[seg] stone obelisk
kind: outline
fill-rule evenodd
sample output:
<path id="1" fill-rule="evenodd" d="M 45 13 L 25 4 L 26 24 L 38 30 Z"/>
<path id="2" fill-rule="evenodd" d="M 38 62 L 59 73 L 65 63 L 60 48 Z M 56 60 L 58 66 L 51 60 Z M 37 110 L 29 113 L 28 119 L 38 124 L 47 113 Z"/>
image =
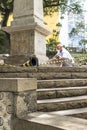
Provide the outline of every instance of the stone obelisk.
<path id="1" fill-rule="evenodd" d="M 46 36 L 50 34 L 50 32 L 45 26 L 43 22 L 43 1 L 41 0 L 14 0 L 13 18 L 13 20 L 10 27 L 6 27 L 2 29 L 6 31 L 9 33 L 10 33 L 11 42 L 11 46 L 10 55 L 12 56 L 16 55 L 19 56 L 23 55 L 28 57 L 32 55 L 36 55 L 38 57 L 39 63 L 44 62 L 48 59 L 46 56 Z"/>

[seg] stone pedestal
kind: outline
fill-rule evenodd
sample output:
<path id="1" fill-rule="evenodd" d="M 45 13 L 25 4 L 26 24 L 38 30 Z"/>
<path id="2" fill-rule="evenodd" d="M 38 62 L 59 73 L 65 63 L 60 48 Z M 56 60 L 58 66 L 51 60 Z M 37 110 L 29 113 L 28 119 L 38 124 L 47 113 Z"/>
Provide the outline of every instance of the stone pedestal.
<path id="1" fill-rule="evenodd" d="M 15 117 L 19 117 L 26 116 L 26 114 L 31 113 L 37 110 L 37 101 L 36 103 L 37 99 L 36 92 L 37 87 L 36 80 L 32 78 L 33 79 L 22 78 L 24 79 L 17 78 L 19 79 L 14 78 L 16 79 L 11 78 L 7 79 L 9 78 L 0 78 L 0 130 L 13 130 L 13 121 Z"/>
<path id="2" fill-rule="evenodd" d="M 19 55 L 24 55 L 30 57 L 28 56 L 36 55 L 36 57 L 38 57 L 40 63 L 47 61 L 49 59 L 46 56 L 46 35 L 47 37 L 50 33 L 50 32 L 45 26 L 43 22 L 43 4 L 42 0 L 14 0 L 14 7 L 13 16 L 14 20 L 12 22 L 10 27 L 6 27 L 2 29 L 9 33 L 10 33 L 11 39 L 11 48 L 10 53 L 13 57 L 15 55 L 21 56 Z"/>
<path id="3" fill-rule="evenodd" d="M 22 25 L 20 26 L 27 25 L 30 23 L 30 24 L 34 23 L 38 23 L 43 25 L 43 0 L 14 0 L 14 6 L 13 15 L 14 21 L 12 22 L 12 26 L 17 26 Z"/>

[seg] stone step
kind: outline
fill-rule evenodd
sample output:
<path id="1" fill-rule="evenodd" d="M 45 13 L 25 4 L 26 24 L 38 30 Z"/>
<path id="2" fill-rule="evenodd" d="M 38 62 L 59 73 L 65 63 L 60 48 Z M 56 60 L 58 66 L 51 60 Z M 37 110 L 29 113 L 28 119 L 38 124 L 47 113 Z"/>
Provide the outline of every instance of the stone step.
<path id="1" fill-rule="evenodd" d="M 37 100 L 37 105 L 38 103 L 37 107 L 38 111 L 49 111 L 47 112 L 52 111 L 65 110 L 69 109 L 73 109 L 87 107 L 87 95 L 83 95 L 85 96 L 79 96 L 71 97 L 63 98 L 49 99 L 41 100 Z"/>
<path id="2" fill-rule="evenodd" d="M 37 99 L 41 100 L 42 99 L 46 99 L 59 98 L 70 97 L 77 96 L 86 95 L 87 93 L 87 86 L 84 86 L 80 87 L 73 87 L 59 88 L 51 88 L 41 89 L 37 89 Z"/>
<path id="3" fill-rule="evenodd" d="M 39 80 L 37 81 L 37 85 L 38 89 L 43 88 L 52 88 L 65 87 L 71 87 L 82 86 L 86 86 L 87 84 L 87 79 L 53 79 L 51 80 Z"/>
<path id="4" fill-rule="evenodd" d="M 26 130 L 87 130 L 87 120 L 83 119 L 81 119 L 69 116 L 65 116 L 53 114 L 50 112 L 35 112 L 31 113 L 22 118 L 22 120 L 19 118 L 21 117 L 14 119 L 18 121 L 14 121 L 19 123 L 14 123 L 17 125 L 13 125 L 16 127 L 14 127 L 15 129 L 13 130 L 17 130 L 17 128 L 19 128 L 19 130 L 24 130 L 25 127 L 24 127 L 26 124 Z M 18 125 L 19 127 L 17 127 Z"/>
<path id="5" fill-rule="evenodd" d="M 37 79 L 43 79 L 41 80 L 46 79 L 59 79 L 70 78 L 68 79 L 73 78 L 87 78 L 87 66 L 86 68 L 82 67 L 63 67 L 57 68 L 59 67 L 38 67 L 37 72 L 38 72 L 37 75 Z"/>
<path id="6" fill-rule="evenodd" d="M 68 79 L 77 78 L 87 78 L 87 66 L 86 68 L 82 67 L 84 68 L 78 67 L 60 67 L 62 68 L 54 67 L 27 67 L 13 66 L 8 64 L 6 65 L 0 66 L 0 77 L 3 78 L 5 77 L 10 78 L 14 77 L 15 78 L 21 77 L 22 78 L 35 78 L 44 80 L 45 79 L 64 79 L 64 78 Z"/>
<path id="7" fill-rule="evenodd" d="M 66 110 L 62 110 L 60 111 L 48 112 L 55 115 L 68 115 L 66 116 L 70 115 L 68 116 L 72 115 L 76 115 L 80 114 L 87 113 L 87 107 L 83 108 L 73 109 Z"/>
<path id="8" fill-rule="evenodd" d="M 86 119 L 87 121 L 87 110 L 85 113 L 85 111 L 82 113 L 74 114 L 71 116 L 76 117 L 83 119 Z"/>
<path id="9" fill-rule="evenodd" d="M 43 80 L 48 79 L 65 79 L 63 78 L 69 79 L 82 78 L 87 78 L 87 73 L 85 72 L 47 72 L 49 71 L 45 72 L 46 71 L 42 72 L 38 72 L 37 75 L 37 79 Z"/>
<path id="10" fill-rule="evenodd" d="M 61 73 L 64 72 L 76 72 L 80 73 L 81 72 L 85 72 L 86 74 L 87 70 L 87 67 L 80 67 L 76 66 L 78 67 L 38 67 L 37 69 L 38 73 L 41 72 L 46 72 L 44 73 L 51 72 Z"/>
<path id="11" fill-rule="evenodd" d="M 59 78 L 57 79 L 68 78 L 87 78 L 87 67 L 59 67 L 61 68 L 55 67 L 39 67 L 37 71 L 38 73 L 38 79 L 54 79 L 52 78 L 56 79 Z"/>
<path id="12" fill-rule="evenodd" d="M 37 79 L 43 80 L 48 79 L 56 79 L 60 78 L 58 79 L 65 78 L 69 79 L 74 77 L 76 76 L 71 76 L 73 75 L 69 72 L 65 73 L 67 72 L 56 73 L 58 72 L 39 72 L 37 75 Z M 84 75 L 85 75 L 86 78 L 87 76 L 85 74 L 81 74 Z M 82 78 L 79 76 L 78 76 L 78 77 Z M 77 75 L 79 75 L 78 73 Z"/>
<path id="13" fill-rule="evenodd" d="M 54 115 L 65 115 L 63 116 L 67 115 L 65 116 L 71 116 L 80 118 L 87 119 L 87 107 L 83 108 L 74 109 L 64 110 L 51 112 L 47 112 Z"/>

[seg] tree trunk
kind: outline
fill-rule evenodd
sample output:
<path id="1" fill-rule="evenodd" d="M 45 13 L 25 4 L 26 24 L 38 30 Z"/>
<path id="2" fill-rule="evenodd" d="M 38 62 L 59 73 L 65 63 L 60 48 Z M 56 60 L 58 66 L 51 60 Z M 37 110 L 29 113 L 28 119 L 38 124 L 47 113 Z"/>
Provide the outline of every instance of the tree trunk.
<path id="1" fill-rule="evenodd" d="M 3 16 L 2 25 L 1 24 L 2 27 L 7 26 L 7 24 L 9 16 L 10 13 L 8 9 L 7 10 L 6 8 L 5 13 Z"/>

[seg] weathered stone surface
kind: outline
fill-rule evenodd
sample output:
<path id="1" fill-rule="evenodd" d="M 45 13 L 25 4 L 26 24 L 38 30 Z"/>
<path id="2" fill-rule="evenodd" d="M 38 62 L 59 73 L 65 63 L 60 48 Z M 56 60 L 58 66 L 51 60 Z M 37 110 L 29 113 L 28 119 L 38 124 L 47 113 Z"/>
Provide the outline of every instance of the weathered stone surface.
<path id="1" fill-rule="evenodd" d="M 36 93 L 37 85 L 36 80 L 31 78 L 32 79 L 24 78 L 26 79 L 22 78 L 0 78 L 0 130 L 14 130 L 13 127 L 13 123 L 12 123 L 15 116 L 18 117 L 19 117 L 23 116 L 32 112 L 35 112 L 37 109 L 37 97 Z"/>
<path id="2" fill-rule="evenodd" d="M 13 103 L 14 101 L 14 97 L 13 93 L 9 92 L 0 92 L 0 130 L 13 130 L 13 126 L 12 121 L 13 114 L 14 108 L 13 110 L 14 106 L 13 108 L 14 105 Z"/>
<path id="3" fill-rule="evenodd" d="M 29 121 L 28 119 L 30 118 L 27 116 L 26 115 L 26 119 L 21 119 L 15 118 L 13 122 L 14 128 L 14 130 L 18 130 L 16 129 L 21 130 L 63 130 L 63 129 L 56 127 L 54 125 L 52 126 L 51 124 L 51 127 L 49 123 L 49 125 L 46 123 L 47 124 L 43 123 L 39 123 L 39 121 L 37 121 L 37 123 L 33 121 Z M 42 119 L 41 118 L 41 120 L 42 120 Z M 52 122 L 52 121 L 51 120 L 51 122 Z"/>
<path id="4" fill-rule="evenodd" d="M 5 64 L 7 64 L 7 66 L 12 65 L 13 66 L 18 65 L 16 66 L 20 66 L 24 63 L 29 60 L 29 56 L 23 55 L 18 55 L 14 54 L 16 55 L 12 56 L 11 55 L 5 58 L 4 59 Z"/>
<path id="5" fill-rule="evenodd" d="M 31 91 L 23 92 L 16 93 L 14 99 L 15 112 L 14 112 L 17 117 L 20 117 L 32 112 L 35 112 L 37 109 L 37 98 L 36 91 L 34 90 Z"/>
<path id="6" fill-rule="evenodd" d="M 87 95 L 87 89 L 83 89 L 85 88 L 81 89 L 80 88 L 78 89 L 74 89 L 74 88 L 70 90 L 61 90 L 56 92 L 56 97 L 58 98 L 71 97 L 76 96 Z"/>
<path id="7" fill-rule="evenodd" d="M 31 77 L 31 79 L 25 78 L 0 78 L 0 91 L 4 91 L 15 92 L 27 91 L 32 90 L 36 90 L 37 88 L 37 86 L 36 79 L 32 79 Z"/>
<path id="8" fill-rule="evenodd" d="M 42 99 L 49 99 L 56 98 L 56 91 L 52 91 L 48 90 L 50 91 L 37 91 L 37 99 L 41 100 Z"/>
<path id="9" fill-rule="evenodd" d="M 40 111 L 44 112 L 42 111 L 47 112 L 53 111 L 64 110 L 73 109 L 86 107 L 87 105 L 87 97 L 86 99 L 82 99 L 76 100 L 78 99 L 74 100 L 65 101 L 65 98 L 64 101 L 57 102 L 56 100 L 52 101 L 52 103 L 49 99 L 49 102 L 45 103 L 42 102 L 42 104 L 40 100 L 38 102 L 38 106 L 37 104 L 38 108 L 38 111 Z"/>
<path id="10" fill-rule="evenodd" d="M 38 82 L 38 88 L 52 88 L 55 87 L 53 88 L 66 87 L 71 87 L 82 86 L 86 86 L 87 84 L 87 79 L 55 79 L 51 80 L 38 80 L 37 84 Z"/>
<path id="11" fill-rule="evenodd" d="M 75 114 L 71 115 L 74 117 L 86 119 L 87 121 L 87 112 L 83 112 L 85 113 Z"/>
<path id="12" fill-rule="evenodd" d="M 17 130 L 18 127 L 18 130 L 29 130 L 29 128 L 33 130 L 78 130 L 76 129 L 81 130 L 86 130 L 87 128 L 87 120 L 83 119 L 80 119 L 72 117 L 65 116 L 55 115 L 51 113 L 34 113 L 27 115 L 28 116 L 22 118 L 22 120 L 20 119 L 15 119 L 14 122 L 14 130 Z M 16 123 L 16 127 L 15 125 Z"/>
<path id="13" fill-rule="evenodd" d="M 72 88 L 67 89 L 66 87 L 66 89 L 62 88 L 56 89 L 57 88 L 51 89 L 40 89 L 42 90 L 38 89 L 37 92 L 37 97 L 39 100 L 43 99 L 47 99 L 58 98 L 71 97 L 76 96 L 87 95 L 87 86 L 86 88 L 82 87 L 80 88 L 79 86 L 78 88 L 74 88 L 70 89 Z"/>
<path id="14" fill-rule="evenodd" d="M 45 73 L 43 72 L 38 72 L 37 75 L 37 79 L 43 79 L 41 80 L 48 79 L 59 79 L 68 78 L 72 78 L 72 73 L 68 72 L 67 73 L 65 72 L 58 72 L 60 73 L 46 71 Z"/>
<path id="15" fill-rule="evenodd" d="M 15 72 L 13 73 L 20 72 L 35 72 L 36 74 L 36 72 L 44 74 L 45 72 L 45 74 L 48 73 L 46 74 L 50 73 L 48 74 L 53 73 L 58 73 L 58 74 L 63 76 L 62 73 L 64 74 L 68 73 L 69 75 L 69 73 L 74 75 L 75 74 L 79 74 L 77 75 L 81 76 L 81 74 L 85 74 L 85 76 L 87 72 L 87 68 L 82 67 L 84 68 L 76 67 L 59 67 L 61 68 L 55 67 L 32 67 L 34 66 L 30 67 L 31 66 L 27 67 L 23 67 L 14 65 L 6 64 L 5 65 L 1 65 L 0 68 L 0 73 L 9 72 L 7 73 L 11 72 Z"/>
<path id="16" fill-rule="evenodd" d="M 8 64 L 4 64 L 6 65 L 0 66 L 0 73 L 19 73 L 17 72 L 22 73 L 29 72 L 30 73 L 34 72 L 35 74 L 37 72 L 37 68 L 35 67 L 22 67 Z"/>
<path id="17" fill-rule="evenodd" d="M 83 78 L 87 78 L 87 73 L 83 72 L 76 72 L 78 73 L 75 72 L 71 74 L 72 76 L 72 78 L 81 78 L 79 77 Z"/>
<path id="18" fill-rule="evenodd" d="M 43 23 L 43 7 L 42 0 L 38 1 L 40 0 L 35 1 L 35 0 L 30 1 L 32 0 L 24 0 L 26 1 L 19 0 L 15 0 L 14 3 L 14 12 L 13 10 L 14 21 L 12 23 L 13 26 L 18 25 L 23 25 L 21 26 L 26 25 L 28 25 L 26 24 L 37 22 L 41 24 Z M 21 7 L 20 5 L 21 3 Z"/>
<path id="19" fill-rule="evenodd" d="M 74 77 L 74 75 L 78 75 L 76 76 L 75 77 L 76 77 L 80 78 L 82 74 L 83 75 L 85 79 L 87 77 L 85 69 L 82 73 L 80 69 L 80 71 L 76 73 L 77 72 L 73 72 L 73 70 L 71 67 L 70 72 L 68 70 L 68 73 L 65 67 L 65 69 L 61 68 L 61 69 L 55 67 L 55 69 L 50 67 L 51 68 L 45 67 L 47 68 L 42 68 L 42 69 L 39 67 L 22 67 L 14 65 L 14 66 L 9 64 L 5 64 L 7 65 L 0 66 L 0 77 L 10 77 L 8 78 L 15 77 L 23 77 L 21 78 L 25 77 L 23 78 L 27 77 L 31 77 L 31 78 L 35 76 L 35 79 L 37 76 L 37 79 L 55 79 L 59 78 L 57 79 L 64 78 L 74 78 Z"/>
<path id="20" fill-rule="evenodd" d="M 45 94 L 43 91 L 41 95 L 40 93 L 38 99 L 44 99 L 50 98 L 50 99 L 54 98 L 58 97 L 56 98 L 62 97 L 60 98 L 75 96 L 87 95 L 87 93 L 86 88 L 80 89 L 80 87 L 86 87 L 87 85 L 86 72 L 87 74 L 87 68 L 71 68 L 71 66 L 67 71 L 67 68 L 45 67 L 47 68 L 43 67 L 21 67 L 5 66 L 1 66 L 0 69 L 0 77 L 4 77 L 3 78 L 7 77 L 11 78 L 12 77 L 16 78 L 17 77 L 24 78 L 22 77 L 28 78 L 26 77 L 34 78 L 34 77 L 38 79 L 38 90 L 39 88 L 43 89 L 47 89 L 47 87 L 53 89 L 54 87 L 59 88 L 66 89 L 68 87 L 73 87 L 73 89 L 69 90 L 69 89 L 65 91 L 66 90 L 59 91 L 59 90 L 47 92 Z M 69 105 L 70 110 L 72 108 L 78 107 L 78 105 L 76 105 L 75 100 L 74 102 L 75 104 L 72 103 L 72 101 Z M 67 105 L 67 102 L 66 104 L 60 103 L 63 104 L 58 106 L 61 111 L 62 107 L 65 109 Z M 48 107 L 50 108 L 52 107 L 51 111 L 52 110 L 57 107 L 56 104 L 53 105 L 53 104 Z M 81 107 L 85 107 L 86 105 L 86 99 L 81 105 Z M 76 89 L 76 87 L 79 87 L 79 89 Z M 74 106 L 72 107 L 70 109 L 70 106 Z M 82 79 L 79 78 L 82 76 Z M 76 76 L 74 79 L 74 75 Z M 43 104 L 43 108 L 44 110 L 44 106 Z M 79 102 L 79 103 L 76 103 L 79 104 L 81 103 Z M 51 80 L 54 79 L 56 80 Z M 26 107 L 26 102 L 25 105 Z M 21 112 L 20 115 L 22 114 Z M 74 71 L 72 70 L 74 69 Z M 45 110 L 47 110 L 46 108 Z M 65 78 L 67 79 L 64 79 Z M 79 79 L 76 79 L 77 78 Z M 47 80 L 44 80 L 45 79 Z M 23 100 L 22 101 L 23 103 Z"/>
<path id="21" fill-rule="evenodd" d="M 43 71 L 48 72 L 61 72 L 59 73 L 64 72 L 87 72 L 87 67 L 39 67 L 38 70 L 38 72 L 45 72 Z"/>
<path id="22" fill-rule="evenodd" d="M 12 42 L 11 43 L 11 55 L 21 55 L 19 54 L 23 55 L 27 55 L 29 56 L 33 54 L 34 54 L 34 46 L 33 48 L 34 44 L 33 45 L 34 41 L 34 31 L 32 30 L 31 32 L 30 30 L 28 31 L 24 30 L 26 31 L 19 31 L 15 33 L 12 33 L 11 38 Z"/>
<path id="23" fill-rule="evenodd" d="M 48 30 L 43 22 L 43 1 L 41 0 L 36 2 L 36 0 L 24 0 L 26 1 L 18 0 L 14 0 L 13 18 L 14 18 L 10 27 L 3 27 L 2 29 L 7 32 L 10 33 L 11 42 L 10 51 L 10 55 L 14 57 L 14 55 L 19 55 L 17 56 L 23 55 L 28 57 L 33 55 L 37 55 L 35 56 L 38 57 L 39 64 L 48 60 L 48 57 L 46 55 L 46 43 L 45 45 L 46 39 L 46 35 L 47 37 L 50 33 L 50 31 Z M 17 63 L 14 58 L 15 65 Z M 19 59 L 18 63 L 20 61 Z M 21 3 L 21 7 L 20 5 Z M 39 50 L 38 48 L 39 46 Z"/>

